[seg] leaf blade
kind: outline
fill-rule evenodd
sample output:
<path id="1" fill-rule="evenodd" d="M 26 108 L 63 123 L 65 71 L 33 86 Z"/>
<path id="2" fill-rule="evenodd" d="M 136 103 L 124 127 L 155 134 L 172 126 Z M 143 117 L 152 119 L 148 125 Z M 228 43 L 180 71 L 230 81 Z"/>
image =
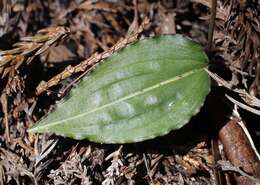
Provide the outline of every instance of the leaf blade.
<path id="1" fill-rule="evenodd" d="M 31 128 L 31 131 L 42 132 L 54 132 L 58 134 L 64 134 L 69 137 L 80 139 L 88 138 L 90 140 L 105 143 L 117 143 L 136 142 L 166 134 L 171 130 L 177 128 L 185 124 L 186 120 L 196 113 L 203 102 L 209 90 L 209 78 L 203 67 L 207 66 L 208 60 L 205 54 L 200 47 L 191 41 L 179 36 L 164 36 L 154 39 L 149 39 L 141 41 L 115 54 L 99 67 L 89 76 L 84 78 L 77 89 L 72 91 L 71 98 L 61 105 L 56 112 L 50 114 L 46 119 L 41 121 L 36 127 Z M 180 119 L 180 126 L 168 122 L 175 121 L 169 118 L 173 116 L 167 114 L 165 119 L 161 118 L 159 120 L 160 124 L 150 124 L 153 120 L 148 117 L 155 119 L 159 116 L 170 112 L 165 110 L 165 106 L 172 102 L 173 95 L 169 92 L 180 93 L 182 91 L 189 95 L 189 91 L 193 93 L 192 88 L 185 88 L 185 84 L 191 85 L 188 81 L 192 79 L 195 84 L 203 85 L 203 91 L 197 95 L 197 101 L 189 100 L 188 104 L 174 112 L 170 111 L 174 115 L 179 111 L 191 106 L 192 101 L 195 106 L 194 110 L 183 111 L 186 113 L 182 118 L 178 117 L 174 118 L 176 120 Z M 175 83 L 174 88 L 171 90 L 171 86 L 165 87 L 171 83 Z M 155 109 L 149 113 L 143 112 L 150 108 Z M 195 81 L 195 77 L 203 79 Z M 160 125 L 164 126 L 160 130 Z M 165 97 L 161 96 L 165 93 Z M 141 126 L 145 126 L 143 130 Z"/>

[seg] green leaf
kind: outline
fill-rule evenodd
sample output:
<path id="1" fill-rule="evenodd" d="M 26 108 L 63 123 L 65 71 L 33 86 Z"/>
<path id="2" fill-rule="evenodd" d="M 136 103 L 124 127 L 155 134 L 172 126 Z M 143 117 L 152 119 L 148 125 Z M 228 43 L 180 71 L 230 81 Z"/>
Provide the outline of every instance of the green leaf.
<path id="1" fill-rule="evenodd" d="M 188 122 L 190 118 L 198 112 L 210 90 L 210 81 L 209 77 L 203 68 L 208 65 L 208 59 L 201 47 L 192 41 L 179 35 L 173 36 L 168 35 L 139 41 L 115 53 L 110 57 L 102 62 L 92 73 L 84 77 L 77 87 L 72 90 L 68 98 L 62 103 L 58 105 L 56 110 L 43 119 L 29 130 L 31 132 L 36 132 L 40 133 L 49 132 L 77 139 L 87 139 L 95 142 L 106 143 L 124 143 L 137 142 L 167 134 L 169 131 L 180 128 Z"/>

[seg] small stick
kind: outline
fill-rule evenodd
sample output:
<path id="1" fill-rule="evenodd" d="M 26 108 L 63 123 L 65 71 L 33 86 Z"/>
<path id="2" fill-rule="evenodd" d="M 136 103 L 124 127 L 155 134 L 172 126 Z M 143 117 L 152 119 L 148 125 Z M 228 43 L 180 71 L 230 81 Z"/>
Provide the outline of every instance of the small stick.
<path id="1" fill-rule="evenodd" d="M 7 96 L 5 92 L 4 91 L 0 98 L 1 104 L 2 104 L 2 108 L 4 115 L 4 116 L 5 132 L 7 140 L 7 142 L 11 142 L 10 132 L 9 128 L 8 113 L 8 105 Z"/>
<path id="2" fill-rule="evenodd" d="M 208 36 L 208 47 L 209 51 L 211 51 L 213 39 L 214 28 L 215 26 L 216 12 L 217 0 L 211 0 L 211 11 L 210 22 Z"/>
<path id="3" fill-rule="evenodd" d="M 217 137 L 213 137 L 211 140 L 211 150 L 214 157 L 214 165 L 218 164 L 217 163 L 221 158 L 220 151 L 219 153 L 218 146 L 218 139 Z M 218 185 L 222 185 L 226 184 L 226 181 L 224 175 L 221 170 L 220 170 L 217 168 L 213 168 L 214 175 L 215 179 L 215 184 Z"/>
<path id="4" fill-rule="evenodd" d="M 238 101 L 226 94 L 225 96 L 233 103 L 242 108 L 243 109 L 244 109 L 250 112 L 260 116 L 260 111 L 244 104 Z"/>
<path id="5" fill-rule="evenodd" d="M 91 67 L 95 65 L 102 60 L 110 56 L 115 52 L 123 48 L 127 45 L 137 40 L 137 39 L 140 34 L 144 30 L 145 26 L 149 24 L 149 20 L 150 19 L 146 18 L 144 20 L 137 30 L 128 36 L 126 38 L 121 40 L 109 49 L 99 54 L 95 53 L 90 57 L 79 64 L 73 67 L 69 66 L 63 71 L 49 80 L 48 82 L 43 82 L 43 81 L 37 86 L 36 90 L 36 94 L 39 95 L 47 90 L 51 87 L 56 85 L 62 80 L 69 77 L 74 74 L 81 72 L 85 72 L 87 68 Z"/>

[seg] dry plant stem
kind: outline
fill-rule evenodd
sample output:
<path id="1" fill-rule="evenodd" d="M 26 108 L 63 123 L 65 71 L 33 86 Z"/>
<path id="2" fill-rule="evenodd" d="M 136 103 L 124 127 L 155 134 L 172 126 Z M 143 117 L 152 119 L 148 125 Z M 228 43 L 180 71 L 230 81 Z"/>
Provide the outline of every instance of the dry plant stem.
<path id="1" fill-rule="evenodd" d="M 100 61 L 110 56 L 115 52 L 123 48 L 130 43 L 135 42 L 142 31 L 143 33 L 144 28 L 149 24 L 149 19 L 147 18 L 146 17 L 138 29 L 124 39 L 119 41 L 119 42 L 109 49 L 99 54 L 97 53 L 94 54 L 89 58 L 85 60 L 76 66 L 73 67 L 69 66 L 62 72 L 51 79 L 47 82 L 41 82 L 38 86 L 36 90 L 36 94 L 39 95 L 47 90 L 51 87 L 56 85 L 62 80 L 69 77 L 75 73 L 84 72 L 87 70 L 87 72 L 91 71 L 86 69 L 88 68 L 95 65 L 96 64 Z"/>
<path id="2" fill-rule="evenodd" d="M 7 97 L 6 93 L 4 93 L 1 95 L 1 99 L 0 97 L 1 101 L 2 108 L 4 115 L 4 120 L 5 128 L 5 132 L 7 140 L 7 142 L 10 142 L 11 141 L 9 128 L 8 119 L 8 110 Z"/>
<path id="3" fill-rule="evenodd" d="M 240 118 L 238 122 L 238 123 L 240 127 L 241 127 L 244 132 L 244 133 L 247 137 L 249 142 L 250 142 L 251 147 L 255 153 L 255 154 L 257 157 L 258 161 L 260 161 L 260 156 L 257 150 L 253 140 L 246 126 L 242 120 Z M 235 106 L 235 109 L 237 109 L 237 106 Z"/>
<path id="4" fill-rule="evenodd" d="M 14 44 L 15 48 L 10 50 L 0 51 L 0 74 L 2 78 L 7 75 L 4 73 L 8 73 L 10 72 L 9 68 L 14 67 L 16 71 L 22 64 L 24 61 L 28 64 L 32 61 L 33 57 L 39 55 L 48 49 L 52 46 L 58 43 L 64 39 L 70 34 L 70 30 L 68 28 L 62 27 L 52 27 L 44 29 L 43 29 L 39 31 L 38 32 L 35 36 L 29 37 L 25 37 L 21 38 L 21 42 Z"/>
<path id="5" fill-rule="evenodd" d="M 212 47 L 212 43 L 214 30 L 215 25 L 216 13 L 217 0 L 211 0 L 211 11 L 210 22 L 208 36 L 208 47 L 210 51 Z"/>
<path id="6" fill-rule="evenodd" d="M 254 96 L 253 96 L 248 93 L 243 89 L 240 89 L 234 88 L 232 84 L 226 81 L 217 75 L 218 74 L 213 73 L 207 69 L 205 68 L 204 68 L 207 72 L 218 84 L 223 86 L 228 89 L 239 94 L 242 99 L 249 105 L 251 106 L 258 107 L 260 108 L 260 100 Z M 246 110 L 250 111 L 249 109 Z"/>
<path id="7" fill-rule="evenodd" d="M 14 44 L 14 48 L 9 50 L 0 51 L 0 78 L 2 79 L 7 78 L 7 83 L 3 80 L 1 81 L 3 88 L 1 92 L 1 96 L 0 100 L 4 117 L 3 121 L 5 125 L 5 133 L 7 140 L 7 142 L 11 142 L 11 138 L 9 128 L 9 124 L 13 124 L 12 123 L 10 115 L 13 115 L 13 110 L 10 110 L 8 102 L 8 98 L 14 101 L 17 94 L 22 94 L 24 86 L 24 82 L 19 74 L 19 70 L 20 66 L 30 64 L 30 63 L 34 57 L 42 53 L 48 49 L 53 45 L 57 44 L 58 42 L 62 40 L 68 35 L 70 31 L 66 28 L 62 27 L 52 27 L 50 28 L 42 29 L 34 36 L 21 38 L 21 42 Z"/>
<path id="8" fill-rule="evenodd" d="M 214 165 L 218 164 L 217 163 L 221 158 L 221 156 L 218 149 L 218 139 L 217 137 L 213 137 L 211 140 L 211 150 L 214 157 Z M 224 176 L 222 172 L 222 171 L 217 168 L 214 168 L 214 176 L 215 180 L 214 181 L 216 185 L 222 185 L 226 184 Z"/>
<path id="9" fill-rule="evenodd" d="M 231 102 L 240 107 L 243 109 L 247 110 L 255 114 L 260 116 L 260 111 L 252 108 L 236 100 L 228 95 L 225 95 Z"/>
<path id="10" fill-rule="evenodd" d="M 250 143 L 242 128 L 241 128 L 237 122 L 237 120 L 231 120 L 220 130 L 219 135 L 220 140 L 223 144 L 225 153 L 228 159 L 233 165 L 237 167 L 241 167 L 243 171 L 254 176 L 254 177 L 259 178 L 260 176 L 260 163 L 255 153 L 251 147 Z M 252 185 L 256 183 L 246 177 L 242 176 L 235 176 L 236 180 L 238 184 L 239 185 Z"/>
<path id="11" fill-rule="evenodd" d="M 234 166 L 228 161 L 223 160 L 219 160 L 217 166 L 220 166 L 223 171 L 227 171 L 231 172 L 229 171 L 235 172 L 250 179 L 256 183 L 258 185 L 260 184 L 260 179 L 258 178 L 256 178 L 246 173 L 242 170 L 239 168 Z"/>

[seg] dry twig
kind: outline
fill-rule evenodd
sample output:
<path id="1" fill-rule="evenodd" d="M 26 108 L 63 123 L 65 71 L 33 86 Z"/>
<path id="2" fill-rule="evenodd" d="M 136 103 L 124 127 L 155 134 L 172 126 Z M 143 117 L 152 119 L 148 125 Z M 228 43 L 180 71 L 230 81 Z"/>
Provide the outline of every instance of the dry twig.
<path id="1" fill-rule="evenodd" d="M 70 32 L 68 28 L 62 27 L 51 27 L 49 28 L 43 29 L 37 32 L 39 33 L 34 36 L 30 37 L 25 37 L 20 40 L 22 41 L 15 44 L 14 43 L 15 48 L 10 50 L 0 51 L 0 69 L 1 77 L 4 78 L 7 74 L 13 70 L 17 70 L 25 61 L 28 65 L 29 64 L 35 56 L 39 55 L 45 51 L 52 46 L 58 43 L 62 40 L 66 38 Z"/>
<path id="2" fill-rule="evenodd" d="M 260 184 L 260 179 L 258 178 L 256 178 L 250 175 L 239 168 L 234 166 L 228 161 L 219 160 L 217 163 L 217 167 L 218 166 L 224 171 L 230 171 L 238 173 L 241 175 L 246 177 L 258 184 Z"/>
<path id="3" fill-rule="evenodd" d="M 127 45 L 137 40 L 137 39 L 140 34 L 144 29 L 147 24 L 149 24 L 149 19 L 147 18 L 146 17 L 138 29 L 124 39 L 120 40 L 119 42 L 109 49 L 99 54 L 95 53 L 90 57 L 79 64 L 73 67 L 72 66 L 68 66 L 64 71 L 59 74 L 55 76 L 47 82 L 43 82 L 43 81 L 39 84 L 36 90 L 36 94 L 38 95 L 44 92 L 51 87 L 56 85 L 62 80 L 69 77 L 74 74 L 81 72 L 83 72 L 88 73 L 92 68 L 92 67 L 100 61 L 110 56 L 115 52 L 123 48 Z"/>
<path id="4" fill-rule="evenodd" d="M 53 27 L 40 30 L 35 36 L 22 38 L 20 42 L 14 44 L 15 48 L 10 50 L 0 51 L 0 78 L 8 80 L 2 80 L 1 83 L 3 89 L 1 93 L 1 104 L 4 115 L 5 129 L 6 136 L 8 141 L 11 141 L 10 136 L 9 127 L 11 116 L 15 117 L 16 106 L 17 108 L 24 103 L 21 99 L 25 86 L 25 77 L 20 75 L 19 67 L 25 64 L 30 64 L 34 57 L 42 53 L 52 46 L 56 44 L 60 41 L 64 39 L 69 33 L 69 29 L 62 27 Z M 9 96 L 13 101 L 15 107 L 10 111 L 8 103 Z"/>
<path id="5" fill-rule="evenodd" d="M 210 76 L 220 85 L 221 85 L 230 90 L 234 92 L 239 94 L 242 99 L 248 104 L 251 106 L 260 107 L 260 100 L 253 95 L 252 95 L 248 93 L 243 89 L 234 88 L 232 84 L 226 81 L 220 77 L 216 74 L 212 72 L 207 69 L 205 69 Z M 254 108 L 250 108 L 252 109 L 246 109 L 249 111 Z M 257 112 L 257 110 L 254 110 L 254 112 Z"/>

